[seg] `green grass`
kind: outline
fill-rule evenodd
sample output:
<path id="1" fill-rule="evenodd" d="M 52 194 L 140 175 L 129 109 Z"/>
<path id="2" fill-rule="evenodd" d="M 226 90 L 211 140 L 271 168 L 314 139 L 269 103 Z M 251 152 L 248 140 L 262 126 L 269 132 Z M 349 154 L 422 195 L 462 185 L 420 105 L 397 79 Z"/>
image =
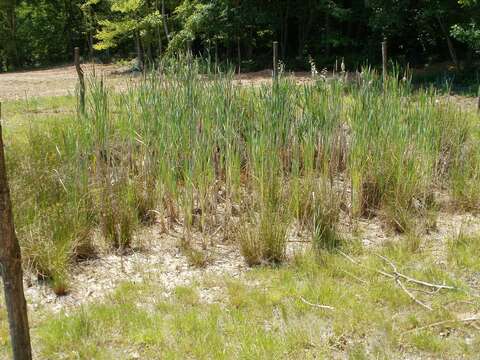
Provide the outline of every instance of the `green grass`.
<path id="1" fill-rule="evenodd" d="M 468 273 L 469 272 L 480 272 L 480 235 L 466 235 L 461 233 L 449 240 L 448 249 L 448 260 L 457 267 Z"/>
<path id="2" fill-rule="evenodd" d="M 459 286 L 459 290 L 443 290 L 433 295 L 415 291 L 416 296 L 431 305 L 433 310 L 429 311 L 416 304 L 390 279 L 375 272 L 374 269 L 391 270 L 378 257 L 350 249 L 349 254 L 363 266 L 357 266 L 339 254 L 333 254 L 320 258 L 312 253 L 298 254 L 291 263 L 279 268 L 258 268 L 248 272 L 240 279 L 210 276 L 191 285 L 178 287 L 167 295 L 157 283 L 124 283 L 101 303 L 83 306 L 68 314 L 34 316 L 33 337 L 34 344 L 40 359 L 130 359 L 135 353 L 139 358 L 194 359 L 281 359 L 349 357 L 353 359 L 372 358 L 397 359 L 415 355 L 424 358 L 475 358 L 480 348 L 480 343 L 475 338 L 477 330 L 463 323 L 452 323 L 416 330 L 430 324 L 450 319 L 461 318 L 465 312 L 478 312 L 480 303 L 461 281 L 451 278 L 452 274 L 433 265 L 433 258 L 425 254 L 413 255 L 402 248 L 389 246 L 378 251 L 396 263 L 400 271 L 419 279 Z M 215 287 L 219 293 L 218 302 L 204 303 L 199 295 L 203 288 Z M 324 310 L 305 303 L 302 299 L 311 303 L 333 306 L 335 310 Z"/>

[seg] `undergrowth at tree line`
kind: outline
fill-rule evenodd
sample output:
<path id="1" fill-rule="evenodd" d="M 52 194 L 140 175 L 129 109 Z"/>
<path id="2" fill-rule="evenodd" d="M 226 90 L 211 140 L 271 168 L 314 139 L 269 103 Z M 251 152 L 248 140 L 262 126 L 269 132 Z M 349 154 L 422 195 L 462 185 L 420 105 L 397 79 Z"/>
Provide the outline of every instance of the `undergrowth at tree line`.
<path id="1" fill-rule="evenodd" d="M 26 264 L 42 278 L 49 280 L 58 295 L 67 291 L 69 270 L 73 262 L 94 256 L 100 238 L 114 250 L 122 251 L 131 246 L 136 228 L 159 220 L 166 232 L 175 222 L 183 225 L 184 241 L 188 244 L 194 231 L 206 232 L 220 226 L 225 237 L 238 243 L 247 262 L 252 265 L 278 263 L 284 261 L 288 228 L 294 223 L 310 233 L 316 250 L 332 249 L 342 242 L 337 227 L 341 211 L 353 218 L 379 216 L 396 231 L 410 233 L 426 227 L 438 208 L 436 192 L 449 193 L 452 205 L 467 209 L 477 208 L 479 203 L 480 148 L 478 122 L 473 115 L 437 98 L 433 89 L 413 90 L 409 80 L 395 74 L 384 81 L 373 71 L 365 68 L 354 81 L 321 79 L 301 85 L 282 77 L 271 85 L 242 87 L 234 85 L 231 75 L 200 75 L 198 63 L 186 64 L 181 61 L 148 74 L 144 80 L 121 93 L 114 93 L 97 78 L 89 81 L 86 115 L 68 115 L 54 121 L 30 121 L 24 128 L 23 136 L 7 138 L 7 160 L 15 207 L 15 220 Z"/>

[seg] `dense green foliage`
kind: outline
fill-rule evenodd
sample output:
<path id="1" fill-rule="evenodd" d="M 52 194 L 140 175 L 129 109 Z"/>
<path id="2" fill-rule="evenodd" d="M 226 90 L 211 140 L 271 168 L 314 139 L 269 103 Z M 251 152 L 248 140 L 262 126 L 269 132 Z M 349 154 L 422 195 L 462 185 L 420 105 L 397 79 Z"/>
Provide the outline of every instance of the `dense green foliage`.
<path id="1" fill-rule="evenodd" d="M 345 57 L 347 63 L 355 65 L 369 61 L 374 64 L 379 58 L 379 42 L 386 36 L 389 40 L 391 53 L 397 61 L 415 64 L 439 61 L 449 59 L 458 65 L 464 57 L 468 62 L 479 48 L 480 37 L 478 25 L 480 6 L 476 0 L 276 0 L 272 1 L 234 0 L 0 0 L 0 70 L 46 65 L 70 60 L 74 46 L 80 46 L 84 54 L 111 60 L 112 56 L 127 57 L 139 54 L 141 59 L 153 60 L 162 55 L 183 51 L 191 40 L 194 54 L 219 58 L 223 62 L 228 61 L 244 69 L 269 65 L 272 40 L 279 40 L 281 57 L 290 67 L 305 67 L 310 55 L 319 63 L 332 66 L 336 58 Z"/>

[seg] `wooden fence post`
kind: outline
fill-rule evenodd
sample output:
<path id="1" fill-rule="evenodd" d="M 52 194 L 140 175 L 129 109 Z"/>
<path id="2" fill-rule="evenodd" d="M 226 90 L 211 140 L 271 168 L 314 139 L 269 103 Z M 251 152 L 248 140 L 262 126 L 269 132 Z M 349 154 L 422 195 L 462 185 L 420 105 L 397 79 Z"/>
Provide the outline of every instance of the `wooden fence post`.
<path id="1" fill-rule="evenodd" d="M 219 69 L 218 68 L 219 65 L 218 62 L 218 45 L 216 40 L 215 42 L 215 73 L 216 75 Z"/>
<path id="2" fill-rule="evenodd" d="M 479 114 L 480 112 L 480 86 L 478 87 L 477 98 L 478 96 L 477 103 L 477 110 Z"/>
<path id="3" fill-rule="evenodd" d="M 80 52 L 79 47 L 75 47 L 74 50 L 74 61 L 79 81 L 79 106 L 81 114 L 85 114 L 85 89 L 84 74 L 83 70 L 80 65 Z"/>
<path id="4" fill-rule="evenodd" d="M 383 42 L 382 40 L 381 46 L 382 44 L 382 71 L 383 79 L 384 81 L 387 79 L 388 69 L 388 65 L 387 40 L 385 37 Z"/>
<path id="5" fill-rule="evenodd" d="M 186 48 L 187 56 L 189 56 L 189 57 L 193 55 L 192 52 L 192 40 L 190 39 L 188 39 L 186 43 Z"/>
<path id="6" fill-rule="evenodd" d="M 277 80 L 278 76 L 278 41 L 274 41 L 273 44 L 273 79 L 276 80 Z"/>
<path id="7" fill-rule="evenodd" d="M 20 247 L 15 233 L 9 187 L 7 179 L 1 121 L 1 103 L 0 105 L 0 272 L 3 279 L 6 307 L 7 309 L 13 357 L 16 360 L 29 360 L 32 358 L 26 302 L 24 294 L 23 283 L 23 276 Z"/>

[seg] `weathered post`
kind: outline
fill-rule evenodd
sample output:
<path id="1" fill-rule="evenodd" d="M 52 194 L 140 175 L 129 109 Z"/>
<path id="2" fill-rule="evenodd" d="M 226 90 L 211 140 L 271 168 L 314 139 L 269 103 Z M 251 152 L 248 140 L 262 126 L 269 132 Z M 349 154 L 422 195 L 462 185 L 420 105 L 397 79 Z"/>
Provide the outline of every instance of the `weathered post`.
<path id="1" fill-rule="evenodd" d="M 276 80 L 277 80 L 278 76 L 278 41 L 274 41 L 273 44 L 273 79 Z"/>
<path id="2" fill-rule="evenodd" d="M 7 179 L 2 131 L 1 120 L 1 103 L 0 106 L 0 272 L 3 280 L 5 299 L 8 316 L 13 357 L 16 360 L 28 360 L 32 359 L 26 301 L 24 296 L 23 281 L 23 276 L 20 247 L 15 233 L 9 187 Z"/>
<path id="3" fill-rule="evenodd" d="M 188 39 L 186 43 L 186 58 L 188 67 L 191 72 L 193 61 L 192 44 L 192 40 Z"/>
<path id="4" fill-rule="evenodd" d="M 218 63 L 218 48 L 217 41 L 215 41 L 215 74 L 217 73 L 219 69 L 218 68 L 219 64 Z"/>
<path id="5" fill-rule="evenodd" d="M 240 38 L 241 37 L 237 36 L 237 56 L 238 70 L 238 74 L 242 73 L 241 72 L 241 51 Z"/>
<path id="6" fill-rule="evenodd" d="M 478 94 L 477 106 L 477 110 L 480 114 L 480 87 L 479 85 L 477 96 Z"/>
<path id="7" fill-rule="evenodd" d="M 191 56 L 192 54 L 192 40 L 190 39 L 188 39 L 186 43 L 186 46 L 187 56 Z"/>
<path id="8" fill-rule="evenodd" d="M 388 64 L 387 42 L 387 40 L 385 37 L 383 42 L 382 40 L 381 46 L 382 44 L 382 72 L 384 82 L 387 78 Z"/>
<path id="9" fill-rule="evenodd" d="M 79 81 L 79 107 L 81 114 L 85 114 L 85 89 L 84 74 L 83 70 L 80 65 L 80 52 L 79 47 L 75 47 L 74 50 L 74 61 Z"/>

